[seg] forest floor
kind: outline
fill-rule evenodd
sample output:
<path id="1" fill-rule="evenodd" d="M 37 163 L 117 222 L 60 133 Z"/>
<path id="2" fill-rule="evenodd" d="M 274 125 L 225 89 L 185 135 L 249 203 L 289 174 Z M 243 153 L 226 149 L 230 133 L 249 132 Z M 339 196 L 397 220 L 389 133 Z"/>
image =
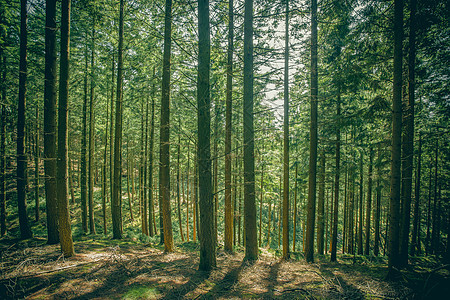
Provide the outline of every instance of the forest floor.
<path id="1" fill-rule="evenodd" d="M 235 299 L 247 298 L 278 299 L 441 299 L 450 294 L 449 270 L 433 261 L 422 259 L 411 264 L 410 268 L 402 272 L 402 278 L 396 282 L 389 282 L 384 280 L 387 271 L 386 262 L 381 258 L 371 259 L 360 256 L 339 256 L 338 263 L 329 263 L 329 256 L 317 257 L 315 264 L 307 264 L 297 252 L 297 259 L 283 261 L 272 253 L 262 250 L 260 257 L 254 264 L 243 263 L 243 252 L 238 252 L 232 256 L 219 249 L 217 256 L 217 267 L 209 274 L 197 271 L 198 261 L 198 244 L 190 242 L 180 244 L 174 253 L 164 254 L 161 246 L 137 241 L 132 239 L 112 240 L 97 235 L 82 237 L 75 242 L 76 256 L 65 259 L 60 253 L 59 245 L 46 245 L 44 239 L 36 238 L 24 241 L 12 240 L 0 240 L 0 299 L 20 298 L 35 299 Z"/>

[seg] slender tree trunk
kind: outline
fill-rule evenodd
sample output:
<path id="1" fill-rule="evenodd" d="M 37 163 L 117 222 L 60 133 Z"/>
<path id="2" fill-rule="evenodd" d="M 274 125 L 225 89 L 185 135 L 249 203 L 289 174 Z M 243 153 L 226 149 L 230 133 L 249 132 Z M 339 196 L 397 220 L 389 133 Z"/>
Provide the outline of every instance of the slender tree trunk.
<path id="1" fill-rule="evenodd" d="M 314 238 L 316 195 L 316 180 L 317 162 L 318 126 L 317 122 L 318 90 L 318 72 L 317 65 L 318 61 L 317 50 L 318 46 L 317 41 L 318 36 L 317 31 L 317 0 L 312 0 L 311 5 L 311 89 L 311 107 L 310 140 L 309 180 L 307 219 L 305 255 L 306 262 L 314 262 Z"/>
<path id="2" fill-rule="evenodd" d="M 392 136 L 391 171 L 390 211 L 389 238 L 389 248 L 388 266 L 389 272 L 388 276 L 392 278 L 393 274 L 395 268 L 400 266 L 399 248 L 400 202 L 401 165 L 401 143 L 402 121 L 402 53 L 403 31 L 403 0 L 394 0 L 394 67 L 393 90 Z"/>
<path id="3" fill-rule="evenodd" d="M 178 218 L 179 224 L 179 228 L 182 241 L 183 243 L 184 241 L 184 237 L 182 224 L 181 209 L 180 188 L 180 170 L 181 166 L 180 162 L 181 142 L 181 119 L 179 116 L 179 131 L 178 135 L 177 156 L 177 179 L 176 177 L 177 183 L 176 187 L 177 191 L 176 193 L 177 197 Z"/>
<path id="4" fill-rule="evenodd" d="M 218 191 L 218 139 L 219 125 L 220 107 L 218 99 L 216 99 L 216 103 L 214 127 L 214 138 L 213 151 L 214 149 L 213 156 L 213 188 L 214 210 L 214 236 L 216 247 L 218 240 L 218 208 L 219 204 Z"/>
<path id="5" fill-rule="evenodd" d="M 284 109 L 283 132 L 284 130 L 283 155 L 284 159 L 283 164 L 283 172 L 284 176 L 283 187 L 283 259 L 289 259 L 290 255 L 289 246 L 289 180 L 289 0 L 286 0 L 285 23 L 285 59 L 284 82 Z"/>
<path id="6" fill-rule="evenodd" d="M 106 210 L 107 210 L 106 206 L 107 198 L 107 173 L 106 175 L 107 169 L 107 156 L 108 142 L 109 110 L 109 103 L 107 98 L 106 100 L 106 117 L 105 134 L 104 151 L 103 155 L 102 176 L 102 201 L 103 223 L 103 234 L 106 235 L 107 233 L 107 215 Z M 108 88 L 107 91 L 109 90 Z"/>
<path id="7" fill-rule="evenodd" d="M 359 204 L 359 215 L 358 236 L 358 255 L 362 255 L 363 253 L 363 195 L 363 165 L 363 153 L 361 150 L 360 157 L 360 183 Z M 370 214 L 369 212 L 369 216 L 370 218 Z M 367 245 L 366 250 L 368 247 Z"/>
<path id="8" fill-rule="evenodd" d="M 436 240 L 437 242 L 438 236 L 437 238 L 438 233 L 436 229 L 437 228 L 437 224 L 439 217 L 439 213 L 437 209 L 438 207 L 438 192 L 437 194 L 438 188 L 438 152 L 439 154 L 438 145 L 439 147 L 438 139 L 436 139 L 435 150 L 435 165 L 434 172 L 435 170 L 434 177 L 434 196 L 432 216 L 432 220 L 431 227 L 432 225 L 431 242 L 431 252 L 432 254 L 436 254 L 437 249 L 437 245 Z"/>
<path id="9" fill-rule="evenodd" d="M 154 149 L 154 130 L 155 100 L 154 102 L 155 95 L 155 67 L 153 70 L 153 78 L 152 97 L 152 101 L 151 108 L 152 112 L 151 119 L 150 140 L 149 159 L 149 190 L 149 233 L 152 238 L 156 233 L 156 229 L 153 230 L 154 218 L 154 214 L 153 181 L 153 161 L 154 157 L 153 153 Z"/>
<path id="10" fill-rule="evenodd" d="M 283 180 L 282 179 L 282 175 L 280 175 L 280 179 L 279 194 L 279 200 L 280 198 L 278 209 L 278 226 L 277 224 L 278 230 L 278 248 L 280 248 L 281 244 L 281 237 L 282 219 L 282 211 L 283 207 L 282 196 L 282 184 Z"/>
<path id="11" fill-rule="evenodd" d="M 244 9 L 244 78 L 243 91 L 244 95 L 243 120 L 243 130 L 244 142 L 243 146 L 244 152 L 244 193 L 245 235 L 245 259 L 251 261 L 256 260 L 258 256 L 256 224 L 255 189 L 254 158 L 254 140 L 253 117 L 253 0 L 245 0 Z"/>
<path id="12" fill-rule="evenodd" d="M 117 90 L 115 110 L 115 123 L 114 146 L 114 168 L 113 189 L 111 203 L 112 214 L 113 236 L 114 239 L 122 239 L 122 199 L 121 192 L 122 158 L 121 154 L 122 152 L 122 122 L 123 100 L 123 29 L 124 7 L 124 0 L 120 0 L 119 27 L 118 61 L 117 84 Z"/>
<path id="13" fill-rule="evenodd" d="M 95 88 L 94 69 L 95 47 L 94 49 L 95 41 L 95 23 L 93 22 L 92 34 L 91 53 L 91 72 L 90 76 L 91 82 L 90 92 L 89 115 L 89 157 L 88 170 L 89 174 L 88 185 L 88 194 L 89 200 L 88 204 L 89 210 L 89 230 L 90 234 L 96 234 L 94 218 L 94 164 L 94 139 L 95 141 L 94 132 L 94 90 Z"/>
<path id="14" fill-rule="evenodd" d="M 324 150 L 322 150 L 320 155 L 319 184 L 318 210 L 317 221 L 317 250 L 318 254 L 323 255 L 324 253 L 324 243 L 325 221 L 325 215 L 324 217 L 325 209 L 325 177 L 326 159 Z"/>
<path id="15" fill-rule="evenodd" d="M 228 252 L 233 252 L 233 214 L 232 199 L 231 176 L 231 170 L 232 158 L 231 154 L 232 112 L 232 95 L 233 73 L 234 30 L 233 0 L 229 0 L 228 5 L 228 38 L 227 61 L 227 72 L 226 95 L 226 109 L 225 142 L 225 234 L 224 249 Z"/>
<path id="16" fill-rule="evenodd" d="M 83 233 L 87 233 L 88 230 L 87 215 L 88 187 L 87 186 L 87 99 L 88 93 L 87 89 L 88 81 L 88 61 L 87 42 L 86 40 L 85 51 L 85 63 L 84 86 L 83 110 L 82 125 L 81 148 L 81 184 L 81 209 L 82 225 L 82 229 Z"/>
<path id="17" fill-rule="evenodd" d="M 149 235 L 148 211 L 148 189 L 149 191 L 148 182 L 148 164 L 147 166 L 148 160 L 148 124 L 149 106 L 149 102 L 147 98 L 146 102 L 145 125 L 144 151 L 143 176 L 142 188 L 143 190 L 143 212 L 142 216 L 144 232 L 145 235 Z"/>
<path id="18" fill-rule="evenodd" d="M 339 194 L 339 190 L 340 184 L 339 186 L 340 172 L 340 142 L 341 138 L 340 133 L 340 127 L 341 109 L 340 100 L 341 102 L 340 95 L 340 89 L 338 92 L 336 116 L 337 116 L 336 133 L 336 156 L 335 169 L 334 192 L 333 217 L 332 235 L 331 248 L 331 261 L 333 262 L 337 260 L 337 250 L 338 216 Z"/>
<path id="19" fill-rule="evenodd" d="M 264 170 L 264 164 L 262 164 L 261 169 L 261 173 L 260 192 L 260 201 L 259 220 L 259 239 L 258 244 L 260 248 L 262 245 L 262 215 L 263 199 L 264 191 L 263 193 L 263 188 Z"/>
<path id="20" fill-rule="evenodd" d="M 32 234 L 27 214 L 26 189 L 27 191 L 27 157 L 25 151 L 25 146 L 24 142 L 25 136 L 25 130 L 26 94 L 27 68 L 27 0 L 21 0 L 21 11 L 20 34 L 20 52 L 19 75 L 19 92 L 17 116 L 17 179 L 17 197 L 20 233 L 22 239 L 26 239 L 32 237 Z"/>
<path id="21" fill-rule="evenodd" d="M 381 155 L 381 144 L 378 144 L 377 156 L 377 177 L 376 198 L 376 204 L 374 225 L 375 225 L 374 249 L 374 256 L 378 256 L 379 252 L 380 238 L 380 230 L 381 208 Z"/>
<path id="22" fill-rule="evenodd" d="M 0 129 L 0 226 L 1 238 L 5 235 L 7 230 L 6 225 L 6 175 L 5 177 L 6 169 L 6 103 L 6 90 L 5 86 L 6 78 L 6 57 L 4 53 L 4 48 L 5 42 L 0 45 L 1 82 L 0 83 L 1 108 Z M 3 17 L 0 13 L 0 24 L 3 24 Z"/>
<path id="23" fill-rule="evenodd" d="M 67 257 L 74 255 L 74 248 L 72 235 L 69 208 L 68 207 L 68 195 L 67 190 L 68 184 L 67 180 L 68 170 L 67 166 L 68 156 L 68 114 L 69 82 L 69 53 L 70 49 L 69 45 L 70 41 L 70 14 L 71 0 L 62 0 L 61 5 L 61 41 L 60 64 L 59 98 L 58 109 L 58 135 L 57 170 L 57 182 L 58 214 L 59 237 L 62 253 Z"/>
<path id="24" fill-rule="evenodd" d="M 415 203 L 414 208 L 413 229 L 412 234 L 410 251 L 410 255 L 413 256 L 420 252 L 420 240 L 419 242 L 420 234 L 419 228 L 420 216 L 420 199 L 421 177 L 421 166 L 422 144 L 421 133 L 419 132 L 418 150 L 417 163 L 416 180 L 415 191 Z"/>
<path id="25" fill-rule="evenodd" d="M 187 154 L 187 163 L 186 182 L 186 231 L 186 238 L 188 242 L 190 241 L 190 237 L 189 230 L 190 232 L 189 221 L 189 210 L 191 194 L 190 193 L 190 140 L 188 140 L 188 146 L 187 144 L 188 149 Z"/>
<path id="26" fill-rule="evenodd" d="M 35 153 L 34 157 L 35 167 L 34 171 L 35 171 L 34 178 L 35 176 L 35 222 L 39 221 L 40 214 L 39 209 L 39 187 L 40 183 L 39 174 L 39 168 L 40 146 L 39 147 L 40 140 L 40 135 L 39 130 L 40 132 L 39 119 L 39 107 L 36 103 L 36 112 L 35 137 Z"/>
<path id="27" fill-rule="evenodd" d="M 114 107 L 114 93 L 115 91 L 114 86 L 115 70 L 114 51 L 112 51 L 111 77 L 111 85 L 112 85 L 111 89 L 110 108 L 111 106 L 110 121 L 110 149 L 109 162 L 110 189 L 110 197 L 112 203 L 113 192 L 114 178 L 114 159 L 113 161 L 114 153 L 114 118 L 115 114 Z"/>
<path id="28" fill-rule="evenodd" d="M 365 255 L 369 255 L 370 249 L 370 235 L 371 223 L 372 201 L 372 197 L 373 175 L 373 150 L 372 146 L 370 146 L 369 153 L 369 159 L 368 180 L 368 190 L 366 207 L 366 211 L 365 242 Z"/>
<path id="29" fill-rule="evenodd" d="M 297 215 L 297 186 L 298 168 L 298 162 L 296 162 L 295 165 L 296 166 L 295 170 L 295 174 L 294 193 L 294 208 L 293 227 L 293 252 L 295 252 L 296 248 L 296 233 Z"/>

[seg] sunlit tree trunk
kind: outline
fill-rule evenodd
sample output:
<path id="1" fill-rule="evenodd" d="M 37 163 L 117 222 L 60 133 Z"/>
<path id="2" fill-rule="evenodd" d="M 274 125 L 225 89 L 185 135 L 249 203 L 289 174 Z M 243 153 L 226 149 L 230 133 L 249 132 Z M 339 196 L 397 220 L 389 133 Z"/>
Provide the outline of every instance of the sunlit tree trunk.
<path id="1" fill-rule="evenodd" d="M 298 169 L 298 162 L 296 162 L 295 165 L 296 166 L 295 171 L 294 193 L 294 208 L 293 227 L 293 252 L 295 252 L 296 248 L 296 233 L 297 215 L 297 187 Z"/>
<path id="2" fill-rule="evenodd" d="M 60 64 L 59 98 L 58 109 L 58 135 L 57 170 L 58 223 L 59 227 L 59 237 L 62 253 L 67 257 L 74 255 L 74 246 L 73 244 L 67 191 L 68 184 L 67 180 L 68 170 L 67 166 L 68 156 L 68 122 L 69 79 L 70 23 L 70 10 L 71 4 L 70 0 L 62 0 L 61 5 L 61 41 Z"/>
<path id="3" fill-rule="evenodd" d="M 5 86 L 6 76 L 6 57 L 4 53 L 4 48 L 5 44 L 3 42 L 0 46 L 0 64 L 1 76 L 0 89 L 1 103 L 0 132 L 0 230 L 2 238 L 6 233 L 6 178 L 5 174 L 6 162 L 6 95 L 6 90 Z M 3 24 L 3 17 L 0 12 L 0 24 Z M 0 38 L 4 38 L 1 35 Z"/>
<path id="4" fill-rule="evenodd" d="M 366 206 L 365 239 L 365 245 L 364 250 L 365 250 L 364 254 L 369 256 L 370 248 L 370 236 L 371 224 L 372 202 L 372 198 L 373 176 L 373 150 L 372 146 L 370 146 L 369 151 L 369 159 L 368 180 L 368 184 L 367 201 Z"/>
<path id="5" fill-rule="evenodd" d="M 181 118 L 179 117 L 178 137 L 177 152 L 177 169 L 176 182 L 177 180 L 176 186 L 177 208 L 178 214 L 179 228 L 182 241 L 183 242 L 184 242 L 184 238 L 182 222 L 181 211 L 180 187 L 180 169 L 181 167 L 180 162 L 181 142 Z"/>
<path id="6" fill-rule="evenodd" d="M 307 215 L 306 235 L 305 254 L 305 258 L 307 262 L 314 262 L 314 239 L 315 217 L 316 195 L 316 180 L 317 162 L 318 126 L 317 122 L 318 92 L 318 71 L 317 66 L 318 60 L 317 51 L 318 47 L 317 40 L 318 36 L 317 31 L 317 0 L 312 0 L 311 3 L 311 85 L 310 90 L 311 101 L 310 116 L 311 120 L 310 127 L 310 147 L 309 170 L 309 187 L 308 192 Z"/>
<path id="7" fill-rule="evenodd" d="M 231 171 L 232 158 L 231 151 L 232 115 L 232 93 L 233 71 L 234 31 L 234 23 L 233 0 L 229 0 L 228 15 L 228 38 L 227 61 L 227 74 L 226 93 L 225 140 L 225 233 L 224 248 L 226 252 L 233 252 L 233 221 L 234 217 L 232 203 Z"/>
<path id="8" fill-rule="evenodd" d="M 85 54 L 84 52 L 85 60 L 84 89 L 83 104 L 82 110 L 83 110 L 82 124 L 81 147 L 81 173 L 80 177 L 81 199 L 81 212 L 82 230 L 85 235 L 88 231 L 88 218 L 87 209 L 88 197 L 87 174 L 87 139 L 88 135 L 87 128 L 87 111 L 88 83 L 88 63 L 87 40 L 87 33 L 86 35 Z"/>
<path id="9" fill-rule="evenodd" d="M 20 50 L 19 73 L 19 91 L 17 117 L 17 188 L 17 197 L 20 234 L 21 238 L 24 239 L 32 237 L 32 234 L 27 214 L 26 190 L 27 188 L 27 155 L 26 157 L 24 138 L 25 140 L 25 128 L 26 96 L 27 66 L 27 0 L 21 0 L 20 27 Z"/>
<path id="10" fill-rule="evenodd" d="M 89 228 L 90 234 L 96 234 L 94 216 L 94 155 L 94 151 L 95 147 L 94 142 L 95 137 L 94 136 L 95 125 L 94 120 L 94 94 L 95 84 L 94 73 L 95 41 L 95 23 L 93 22 L 92 34 L 91 53 L 91 72 L 90 76 L 91 84 L 90 88 L 89 117 L 89 157 L 88 170 L 89 174 L 88 185 L 88 195 L 89 199 L 88 203 L 89 211 Z"/>
<path id="11" fill-rule="evenodd" d="M 289 0 L 286 0 L 285 23 L 285 59 L 284 82 L 284 108 L 283 131 L 284 131 L 283 154 L 284 159 L 283 164 L 283 172 L 284 176 L 283 187 L 283 259 L 289 259 L 290 255 L 289 246 Z"/>
<path id="12" fill-rule="evenodd" d="M 122 158 L 122 122 L 123 100 L 123 36 L 124 0 L 120 0 L 119 25 L 118 63 L 116 100 L 115 111 L 115 123 L 114 146 L 114 164 L 113 189 L 111 203 L 111 207 L 113 231 L 113 239 L 121 239 L 123 230 L 122 227 L 122 199 L 121 192 Z"/>
<path id="13" fill-rule="evenodd" d="M 152 95 L 151 112 L 152 110 L 151 120 L 149 153 L 149 178 L 148 182 L 149 188 L 149 234 L 152 238 L 156 233 L 156 229 L 153 228 L 153 224 L 155 223 L 154 201 L 153 192 L 154 191 L 153 186 L 153 172 L 154 148 L 154 144 L 155 110 L 155 66 L 153 69 L 153 76 Z"/>

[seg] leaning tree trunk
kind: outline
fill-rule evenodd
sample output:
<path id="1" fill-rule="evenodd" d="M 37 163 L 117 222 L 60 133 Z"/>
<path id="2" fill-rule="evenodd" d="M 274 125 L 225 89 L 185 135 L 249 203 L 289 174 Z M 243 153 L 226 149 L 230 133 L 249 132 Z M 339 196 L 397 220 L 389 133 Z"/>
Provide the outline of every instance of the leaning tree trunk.
<path id="1" fill-rule="evenodd" d="M 402 53 L 403 31 L 403 0 L 394 0 L 394 52 L 393 101 L 392 124 L 391 176 L 390 185 L 391 189 L 390 194 L 390 210 L 388 248 L 388 263 L 389 277 L 393 276 L 394 268 L 400 267 L 399 246 L 400 197 L 401 175 L 401 143 L 402 121 Z"/>
<path id="2" fill-rule="evenodd" d="M 58 214 L 59 236 L 62 253 L 67 257 L 74 255 L 74 247 L 72 237 L 67 188 L 68 186 L 67 178 L 68 172 L 67 164 L 68 158 L 68 109 L 69 87 L 69 69 L 70 15 L 71 0 L 62 0 L 61 7 L 61 41 L 60 64 L 59 98 L 58 109 L 58 141 L 57 164 L 57 182 Z"/>
<path id="3" fill-rule="evenodd" d="M 318 47 L 317 40 L 318 36 L 317 31 L 317 0 L 312 0 L 311 5 L 311 86 L 310 91 L 311 95 L 311 106 L 310 110 L 311 114 L 310 133 L 310 148 L 309 171 L 309 186 L 308 193 L 307 216 L 306 234 L 305 255 L 306 262 L 314 262 L 314 238 L 316 195 L 317 154 L 318 132 L 317 128 L 318 126 L 317 122 L 318 92 L 318 71 L 317 67 L 318 59 L 317 51 Z"/>
<path id="4" fill-rule="evenodd" d="M 24 239 L 32 237 L 32 234 L 28 219 L 27 212 L 26 194 L 27 186 L 27 159 L 24 142 L 25 136 L 25 127 L 26 95 L 27 65 L 27 0 L 21 0 L 21 11 L 20 34 L 20 51 L 19 74 L 19 92 L 17 118 L 17 197 L 20 232 L 21 238 Z"/>

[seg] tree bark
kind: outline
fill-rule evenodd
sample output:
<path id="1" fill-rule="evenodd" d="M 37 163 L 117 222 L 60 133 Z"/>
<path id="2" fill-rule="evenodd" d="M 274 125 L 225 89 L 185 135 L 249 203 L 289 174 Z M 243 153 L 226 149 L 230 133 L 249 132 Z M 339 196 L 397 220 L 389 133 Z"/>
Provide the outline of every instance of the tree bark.
<path id="1" fill-rule="evenodd" d="M 370 248 L 370 236 L 371 224 L 372 202 L 372 197 L 373 175 L 373 150 L 372 146 L 370 146 L 369 151 L 369 159 L 368 180 L 368 188 L 367 199 L 366 208 L 365 241 L 364 254 L 369 256 Z"/>
<path id="2" fill-rule="evenodd" d="M 88 174 L 88 192 L 89 224 L 89 230 L 90 234 L 96 234 L 94 218 L 94 154 L 95 144 L 94 130 L 95 132 L 94 123 L 94 98 L 95 84 L 94 73 L 95 45 L 95 19 L 93 19 L 91 51 L 91 69 L 90 78 L 91 82 L 90 91 L 89 114 L 89 151 Z"/>
<path id="3" fill-rule="evenodd" d="M 317 31 L 317 0 L 312 0 L 311 5 L 311 86 L 310 91 L 311 95 L 311 108 L 310 115 L 311 119 L 310 128 L 310 148 L 309 171 L 309 186 L 308 193 L 307 216 L 306 238 L 305 253 L 305 258 L 307 262 L 314 262 L 314 238 L 316 194 L 317 155 L 318 133 L 317 127 L 318 127 L 317 121 L 318 93 L 318 72 L 317 65 L 318 61 L 317 50 L 318 46 L 317 41 L 318 36 Z"/>
<path id="4" fill-rule="evenodd" d="M 165 13 L 164 45 L 163 64 L 162 92 L 161 109 L 160 143 L 160 179 L 159 188 L 162 207 L 163 219 L 163 225 L 165 252 L 172 252 L 174 247 L 173 241 L 170 202 L 170 121 L 170 66 L 171 44 L 172 3 L 172 0 L 166 0 Z"/>
<path id="5" fill-rule="evenodd" d="M 198 26 L 199 38 L 197 96 L 198 110 L 198 148 L 197 155 L 199 170 L 199 197 L 200 219 L 200 233 L 199 237 L 200 243 L 200 259 L 199 270 L 205 271 L 209 271 L 216 265 L 214 223 L 214 208 L 212 190 L 211 158 L 210 149 L 210 123 L 211 119 L 210 114 L 210 87 L 209 83 L 210 71 L 210 36 L 209 13 L 209 0 L 198 0 Z"/>
<path id="6" fill-rule="evenodd" d="M 391 175 L 390 188 L 391 186 L 390 197 L 389 243 L 388 267 L 388 276 L 392 278 L 394 274 L 394 268 L 400 267 L 399 246 L 400 197 L 401 173 L 401 143 L 402 121 L 402 53 L 403 31 L 403 0 L 394 0 L 394 60 L 393 93 L 392 131 Z"/>
<path id="7" fill-rule="evenodd" d="M 421 164 L 422 146 L 422 142 L 421 133 L 419 131 L 419 134 L 417 164 L 415 192 L 414 218 L 413 219 L 413 228 L 411 241 L 410 254 L 411 256 L 415 256 L 416 254 L 420 253 L 420 239 L 419 241 L 420 235 L 419 227 L 420 217 L 420 200 L 421 178 Z"/>
<path id="8" fill-rule="evenodd" d="M 80 180 L 81 190 L 81 207 L 82 229 L 83 233 L 87 233 L 88 229 L 88 213 L 87 215 L 88 200 L 87 172 L 87 116 L 88 78 L 88 62 L 87 41 L 87 37 L 86 35 L 85 54 L 85 63 L 84 86 L 83 110 L 82 125 L 81 148 L 81 176 Z"/>
<path id="9" fill-rule="evenodd" d="M 0 129 L 0 226 L 1 238 L 5 235 L 7 230 L 6 223 L 6 167 L 6 100 L 6 90 L 5 86 L 6 78 L 6 57 L 4 53 L 4 49 L 5 43 L 1 43 L 0 46 L 1 81 L 0 84 L 1 108 Z M 3 17 L 0 13 L 0 24 L 3 24 Z"/>
<path id="10" fill-rule="evenodd" d="M 245 0 L 244 9 L 244 74 L 243 91 L 244 95 L 243 120 L 243 132 L 244 142 L 243 146 L 244 152 L 244 187 L 245 241 L 245 260 L 253 261 L 257 259 L 258 255 L 256 223 L 255 188 L 254 159 L 254 139 L 253 116 L 253 0 Z"/>
<path id="11" fill-rule="evenodd" d="M 322 150 L 320 155 L 319 184 L 318 210 L 317 221 L 317 250 L 318 254 L 323 255 L 324 253 L 324 243 L 325 221 L 325 215 L 324 217 L 325 209 L 325 178 L 326 158 L 324 150 Z"/>
<path id="12" fill-rule="evenodd" d="M 360 157 L 360 183 L 359 204 L 359 215 L 358 236 L 358 255 L 362 255 L 363 253 L 363 201 L 363 172 L 363 153 L 361 150 Z M 370 218 L 370 213 L 369 216 Z"/>
<path id="13" fill-rule="evenodd" d="M 21 0 L 20 44 L 19 80 L 19 92 L 17 116 L 17 197 L 20 233 L 22 239 L 26 239 L 32 237 L 32 234 L 27 214 L 26 191 L 27 193 L 27 158 L 24 141 L 25 137 L 26 88 L 27 74 L 27 0 Z"/>
<path id="14" fill-rule="evenodd" d="M 67 180 L 68 170 L 67 166 L 68 156 L 68 109 L 69 87 L 69 78 L 70 24 L 70 14 L 71 0 L 62 0 L 61 5 L 61 40 L 60 63 L 59 101 L 58 106 L 58 137 L 57 170 L 57 182 L 58 214 L 59 237 L 62 253 L 67 257 L 74 255 L 74 246 L 73 244 L 67 191 L 68 184 Z"/>
<path id="15" fill-rule="evenodd" d="M 113 233 L 113 239 L 122 239 L 122 199 L 121 192 L 122 158 L 122 122 L 123 100 L 123 30 L 124 8 L 124 0 L 120 0 L 119 25 L 118 63 L 117 82 L 117 89 L 115 111 L 115 123 L 114 146 L 114 168 L 113 189 L 111 202 Z"/>
<path id="16" fill-rule="evenodd" d="M 285 59 L 284 82 L 284 111 L 283 132 L 284 130 L 283 155 L 284 159 L 283 164 L 283 212 L 283 259 L 289 259 L 290 255 L 289 246 L 289 175 L 289 0 L 286 0 L 285 23 Z"/>
<path id="17" fill-rule="evenodd" d="M 339 191 L 340 184 L 339 186 L 340 172 L 340 142 L 341 138 L 340 133 L 340 128 L 341 108 L 340 101 L 341 103 L 340 95 L 340 91 L 338 91 L 337 104 L 336 117 L 337 115 L 336 134 L 336 144 L 335 165 L 335 169 L 334 192 L 333 217 L 332 235 L 331 248 L 331 260 L 332 262 L 336 261 L 337 257 L 337 240 L 338 218 Z"/>
<path id="18" fill-rule="evenodd" d="M 226 109 L 225 142 L 225 235 L 224 248 L 226 252 L 233 252 L 233 221 L 234 217 L 232 203 L 231 171 L 232 158 L 231 151 L 232 115 L 232 95 L 233 73 L 233 62 L 234 40 L 234 23 L 233 0 L 229 0 L 228 15 L 228 38 L 227 61 L 227 72 L 226 95 Z"/>

